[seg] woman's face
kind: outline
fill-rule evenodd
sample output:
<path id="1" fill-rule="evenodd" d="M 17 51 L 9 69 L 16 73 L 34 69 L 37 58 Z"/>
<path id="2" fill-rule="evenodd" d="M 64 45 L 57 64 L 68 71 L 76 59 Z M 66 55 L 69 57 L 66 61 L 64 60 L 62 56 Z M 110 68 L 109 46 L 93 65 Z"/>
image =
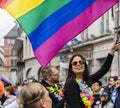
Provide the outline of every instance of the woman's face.
<path id="1" fill-rule="evenodd" d="M 48 92 L 44 87 L 45 91 L 45 94 L 43 99 L 42 100 L 44 104 L 42 104 L 43 108 L 52 108 L 52 101 L 50 97 L 49 98 L 49 93 Z"/>
<path id="2" fill-rule="evenodd" d="M 72 65 L 72 71 L 76 74 L 80 74 L 84 72 L 85 70 L 85 63 L 84 59 L 83 61 L 81 57 L 77 56 L 75 57 L 74 57 L 71 63 Z"/>

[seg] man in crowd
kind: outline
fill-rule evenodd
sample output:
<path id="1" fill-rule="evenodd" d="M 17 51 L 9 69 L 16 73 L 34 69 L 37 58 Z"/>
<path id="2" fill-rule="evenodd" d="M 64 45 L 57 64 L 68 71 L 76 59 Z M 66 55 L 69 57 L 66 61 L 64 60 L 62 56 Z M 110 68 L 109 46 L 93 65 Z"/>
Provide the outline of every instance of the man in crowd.
<path id="1" fill-rule="evenodd" d="M 118 81 L 118 76 L 110 76 L 108 80 L 109 80 L 108 84 L 109 83 L 108 87 L 110 94 L 112 103 L 115 104 L 115 100 L 117 95 L 116 85 L 117 79 Z"/>
<path id="2" fill-rule="evenodd" d="M 41 83 L 49 92 L 49 95 L 52 100 L 52 104 L 53 108 L 64 108 L 64 103 L 65 103 L 63 95 L 63 93 L 59 84 L 59 74 L 57 68 L 54 66 L 47 66 L 47 67 L 42 69 L 41 72 L 42 70 L 43 80 L 42 79 Z"/>
<path id="3" fill-rule="evenodd" d="M 120 76 L 119 74 L 118 79 L 116 83 L 116 90 L 118 91 L 117 94 L 114 105 L 114 108 L 120 108 Z"/>

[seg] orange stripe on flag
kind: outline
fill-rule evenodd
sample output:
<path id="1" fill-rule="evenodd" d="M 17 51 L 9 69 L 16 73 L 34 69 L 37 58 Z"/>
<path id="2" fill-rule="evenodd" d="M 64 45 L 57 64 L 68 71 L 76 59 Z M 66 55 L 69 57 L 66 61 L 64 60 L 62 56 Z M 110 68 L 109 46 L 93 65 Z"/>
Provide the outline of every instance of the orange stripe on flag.
<path id="1" fill-rule="evenodd" d="M 9 4 L 13 2 L 15 0 L 0 0 L 0 8 L 6 8 Z"/>

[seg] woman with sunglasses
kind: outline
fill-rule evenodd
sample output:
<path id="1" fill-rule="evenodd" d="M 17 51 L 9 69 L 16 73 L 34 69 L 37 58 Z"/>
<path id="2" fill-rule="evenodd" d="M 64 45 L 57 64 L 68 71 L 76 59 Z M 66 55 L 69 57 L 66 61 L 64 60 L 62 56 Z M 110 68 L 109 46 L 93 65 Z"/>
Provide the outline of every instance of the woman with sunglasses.
<path id="1" fill-rule="evenodd" d="M 91 108 L 91 106 L 94 100 L 93 97 L 93 93 L 90 87 L 91 85 L 92 84 L 99 80 L 99 79 L 107 73 L 111 66 L 111 65 L 113 58 L 114 52 L 118 50 L 120 48 L 120 44 L 114 44 L 110 50 L 110 52 L 109 52 L 107 57 L 102 67 L 95 73 L 91 75 L 89 75 L 89 72 L 88 67 L 85 60 L 82 55 L 74 55 L 71 59 L 69 65 L 68 75 L 67 78 L 64 88 L 64 94 L 66 101 L 69 106 L 69 108 Z"/>

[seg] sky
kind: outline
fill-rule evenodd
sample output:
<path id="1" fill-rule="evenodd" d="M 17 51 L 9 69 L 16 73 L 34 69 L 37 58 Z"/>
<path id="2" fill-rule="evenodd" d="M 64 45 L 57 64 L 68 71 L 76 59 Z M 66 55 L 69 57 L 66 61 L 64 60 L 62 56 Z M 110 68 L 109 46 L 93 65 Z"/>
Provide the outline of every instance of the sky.
<path id="1" fill-rule="evenodd" d="M 0 9 L 0 45 L 4 45 L 4 41 L 3 38 L 15 25 L 14 19 L 4 10 L 2 9 Z"/>

